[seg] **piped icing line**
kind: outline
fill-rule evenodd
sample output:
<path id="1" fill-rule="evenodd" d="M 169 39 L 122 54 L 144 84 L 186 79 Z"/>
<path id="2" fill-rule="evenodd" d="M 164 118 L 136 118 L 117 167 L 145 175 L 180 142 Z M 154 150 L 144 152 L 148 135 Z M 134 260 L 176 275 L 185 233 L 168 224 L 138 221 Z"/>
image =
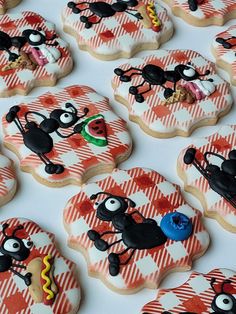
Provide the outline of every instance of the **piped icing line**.
<path id="1" fill-rule="evenodd" d="M 50 254 L 48 255 L 46 255 L 43 259 L 43 265 L 42 263 L 43 269 L 41 273 L 41 276 L 45 283 L 43 286 L 43 290 L 46 294 L 46 300 L 50 301 L 51 300 L 55 298 L 55 296 L 54 292 L 50 289 L 49 289 L 52 283 L 48 275 L 47 275 L 50 271 L 52 269 L 52 265 L 49 262 L 49 261 L 52 262 L 52 258 Z"/>
<path id="2" fill-rule="evenodd" d="M 153 1 L 150 1 L 147 5 L 146 9 L 149 17 L 151 21 L 152 25 L 152 29 L 157 32 L 160 31 L 161 27 L 161 22 L 159 18 L 158 17 L 155 6 Z"/>

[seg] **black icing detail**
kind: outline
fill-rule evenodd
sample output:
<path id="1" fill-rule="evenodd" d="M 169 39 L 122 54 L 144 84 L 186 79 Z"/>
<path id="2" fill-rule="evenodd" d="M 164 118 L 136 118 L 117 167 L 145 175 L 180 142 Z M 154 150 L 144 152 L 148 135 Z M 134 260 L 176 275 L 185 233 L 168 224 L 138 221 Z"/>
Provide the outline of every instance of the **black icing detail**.
<path id="1" fill-rule="evenodd" d="M 236 300 L 234 296 L 232 294 L 225 292 L 225 284 L 230 284 L 231 282 L 232 281 L 227 279 L 223 281 L 221 285 L 221 289 L 219 293 L 216 290 L 214 286 L 215 282 L 216 282 L 216 278 L 212 278 L 210 283 L 212 288 L 215 293 L 215 296 L 212 302 L 211 306 L 214 311 L 213 313 L 217 313 L 234 314 L 236 313 Z"/>
<path id="2" fill-rule="evenodd" d="M 231 49 L 236 46 L 236 37 L 234 36 L 227 38 L 218 37 L 216 38 L 216 42 L 217 42 L 222 45 L 225 49 Z M 235 54 L 236 56 L 236 53 Z"/>
<path id="3" fill-rule="evenodd" d="M 126 1 L 122 0 L 116 0 L 118 1 L 112 4 L 108 3 L 104 1 L 98 1 L 92 2 L 82 1 L 77 3 L 72 1 L 68 2 L 68 7 L 71 8 L 73 13 L 75 14 L 79 14 L 82 12 L 89 11 L 91 14 L 87 16 L 83 15 L 80 16 L 80 21 L 85 24 L 85 28 L 90 28 L 93 26 L 92 25 L 100 23 L 102 19 L 114 16 L 117 12 L 124 12 L 131 15 L 135 17 L 139 20 L 143 18 L 142 17 L 141 14 L 136 11 L 135 9 L 130 9 L 137 6 L 139 1 L 135 0 L 130 0 Z M 86 4 L 86 8 L 81 9 L 80 6 Z M 93 21 L 94 16 L 95 17 L 99 18 L 95 21 Z M 135 13 L 132 12 L 137 12 Z"/>
<path id="4" fill-rule="evenodd" d="M 30 253 L 30 249 L 33 244 L 31 241 L 27 241 L 27 246 L 22 239 L 16 236 L 17 231 L 23 229 L 23 225 L 18 225 L 13 231 L 11 236 L 8 236 L 5 231 L 10 226 L 6 222 L 2 227 L 2 231 L 4 238 L 1 244 L 0 249 L 0 273 L 3 272 L 10 271 L 14 274 L 23 279 L 27 286 L 31 285 L 31 280 L 32 274 L 28 272 L 24 276 L 13 268 L 20 268 L 25 270 L 26 266 L 13 262 L 16 261 L 24 261 L 29 257 Z"/>
<path id="5" fill-rule="evenodd" d="M 230 159 L 226 159 L 219 154 L 212 152 L 206 152 L 204 155 L 204 159 L 206 163 L 206 167 L 204 168 L 196 157 L 196 148 L 189 148 L 185 153 L 183 160 L 185 164 L 193 164 L 198 171 L 204 176 L 213 190 L 220 195 L 227 201 L 236 209 L 236 150 L 230 151 L 228 157 Z M 221 159 L 222 161 L 221 167 L 213 164 L 209 163 L 208 156 L 210 155 L 215 156 Z"/>
<path id="6" fill-rule="evenodd" d="M 29 111 L 24 114 L 24 118 L 26 122 L 25 126 L 23 126 L 19 118 L 18 113 L 20 110 L 19 106 L 12 106 L 6 116 L 6 119 L 8 123 L 14 122 L 21 134 L 23 138 L 24 145 L 34 153 L 38 156 L 45 165 L 45 171 L 49 174 L 61 174 L 64 170 L 64 166 L 60 164 L 55 164 L 45 155 L 52 151 L 53 147 L 53 140 L 49 133 L 56 132 L 57 135 L 63 138 L 68 138 L 73 135 L 77 133 L 81 130 L 81 127 L 77 127 L 76 123 L 82 118 L 86 116 L 88 112 L 88 108 L 84 108 L 84 114 L 78 117 L 77 109 L 70 103 L 66 103 L 65 110 L 60 109 L 56 109 L 51 112 L 49 118 L 37 112 Z M 61 134 L 58 130 L 60 128 L 65 129 L 69 128 L 74 125 L 75 125 L 73 132 L 68 135 Z M 43 119 L 39 125 L 35 122 L 29 120 L 29 115 L 35 115 Z"/>
<path id="7" fill-rule="evenodd" d="M 190 63 L 186 64 L 180 64 L 175 66 L 174 70 L 164 70 L 160 67 L 156 65 L 152 64 L 148 64 L 141 68 L 131 67 L 126 70 L 119 68 L 115 68 L 114 73 L 119 77 L 121 82 L 130 82 L 133 76 L 141 76 L 143 80 L 139 85 L 134 86 L 130 86 L 129 93 L 135 96 L 135 100 L 140 103 L 144 102 L 144 95 L 151 90 L 153 86 L 161 86 L 164 90 L 164 97 L 167 99 L 172 96 L 176 89 L 176 83 L 182 79 L 187 82 L 197 80 L 195 79 L 200 79 L 201 76 L 205 76 L 211 74 L 208 69 L 204 74 L 200 74 Z M 173 83 L 173 88 L 167 87 L 164 85 L 168 82 Z M 144 86 L 144 84 L 148 84 L 148 88 L 139 89 Z M 207 80 L 212 82 L 212 78 Z M 189 69 L 189 75 L 186 74 Z M 128 72 L 133 71 L 130 73 Z"/>
<path id="8" fill-rule="evenodd" d="M 192 11 L 195 11 L 199 8 L 197 7 L 205 1 L 203 0 L 188 0 L 189 9 Z"/>
<path id="9" fill-rule="evenodd" d="M 19 51 L 25 45 L 26 41 L 26 39 L 25 38 L 20 36 L 18 37 L 11 37 L 6 33 L 2 31 L 0 31 L 0 51 L 5 51 L 7 52 L 9 57 L 9 61 L 15 61 L 19 56 L 18 54 L 11 52 L 10 48 L 14 47 L 18 48 Z"/>
<path id="10" fill-rule="evenodd" d="M 126 248 L 122 251 L 118 253 L 111 253 L 108 255 L 109 267 L 109 271 L 112 276 L 115 276 L 119 274 L 121 266 L 128 264 L 136 250 L 151 249 L 163 245 L 167 240 L 167 238 L 155 220 L 148 218 L 146 219 L 139 211 L 135 210 L 129 214 L 125 212 L 129 207 L 134 208 L 136 205 L 130 198 L 113 195 L 105 192 L 100 192 L 89 197 L 91 200 L 95 200 L 99 195 L 108 195 L 101 203 L 97 204 L 97 218 L 104 221 L 111 221 L 116 231 L 107 231 L 100 233 L 94 230 L 89 230 L 87 234 L 90 240 L 93 241 L 96 248 L 101 251 L 105 251 L 121 241 L 125 244 Z M 111 243 L 106 242 L 102 237 L 108 234 L 120 234 L 121 238 Z M 124 261 L 120 262 L 120 257 L 129 251 L 129 257 Z M 138 215 L 142 220 L 142 222 L 136 222 L 133 217 L 134 214 Z"/>

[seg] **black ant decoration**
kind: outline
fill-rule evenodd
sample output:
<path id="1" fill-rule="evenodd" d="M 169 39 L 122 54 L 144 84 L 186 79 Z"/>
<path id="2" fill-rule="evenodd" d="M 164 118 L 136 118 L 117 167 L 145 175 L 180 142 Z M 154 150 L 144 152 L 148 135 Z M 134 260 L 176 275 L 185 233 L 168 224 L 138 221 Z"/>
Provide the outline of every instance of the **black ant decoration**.
<path id="1" fill-rule="evenodd" d="M 181 64 L 175 66 L 174 70 L 169 70 L 165 71 L 160 67 L 153 64 L 149 64 L 145 65 L 142 69 L 134 67 L 131 67 L 125 71 L 120 68 L 116 68 L 114 71 L 115 74 L 120 77 L 120 81 L 125 82 L 130 82 L 133 76 L 142 76 L 143 80 L 139 85 L 135 86 L 130 86 L 129 93 L 135 96 L 135 100 L 140 103 L 144 102 L 144 95 L 151 90 L 153 86 L 161 86 L 164 90 L 164 97 L 167 99 L 172 96 L 176 89 L 176 83 L 182 79 L 187 82 L 197 80 L 202 76 L 210 75 L 210 71 L 208 69 L 204 74 L 200 74 L 190 63 L 185 64 L 187 65 Z M 173 83 L 173 89 L 169 88 L 164 85 L 167 81 Z M 142 91 L 138 90 L 146 83 L 150 86 Z M 125 74 L 131 71 L 135 71 L 130 74 Z M 208 79 L 207 81 L 212 82 L 212 79 Z"/>
<path id="2" fill-rule="evenodd" d="M 196 11 L 198 9 L 198 5 L 202 4 L 205 0 L 188 0 L 189 9 L 192 11 Z"/>
<path id="3" fill-rule="evenodd" d="M 225 49 L 230 49 L 236 46 L 236 37 L 234 36 L 227 38 L 218 37 L 216 38 L 216 42 L 217 42 L 222 45 Z M 235 54 L 236 56 L 236 53 Z"/>
<path id="4" fill-rule="evenodd" d="M 30 249 L 34 243 L 30 241 L 25 239 L 18 238 L 16 235 L 17 231 L 22 230 L 24 226 L 19 225 L 14 229 L 11 236 L 8 236 L 5 231 L 10 226 L 5 222 L 2 227 L 2 231 L 4 238 L 1 244 L 0 249 L 0 273 L 3 272 L 10 271 L 19 277 L 24 280 L 24 281 L 27 286 L 31 285 L 31 280 L 32 274 L 28 272 L 24 276 L 13 268 L 27 269 L 25 265 L 19 264 L 14 263 L 14 260 L 19 261 L 24 261 L 29 257 L 30 253 Z"/>
<path id="5" fill-rule="evenodd" d="M 207 164 L 205 169 L 196 158 L 196 148 L 189 148 L 186 152 L 183 159 L 185 164 L 190 165 L 188 164 L 193 164 L 198 171 L 204 176 L 213 190 L 220 195 L 226 200 L 236 209 L 236 177 L 235 179 L 236 173 L 236 150 L 231 150 L 228 155 L 228 159 L 226 159 L 222 156 L 216 153 L 208 152 L 204 153 L 204 160 Z M 209 155 L 215 156 L 219 158 L 223 161 L 220 167 L 216 165 L 209 163 L 207 156 Z"/>
<path id="6" fill-rule="evenodd" d="M 79 2 L 77 3 L 72 1 L 68 3 L 68 7 L 71 8 L 73 13 L 76 14 L 80 14 L 81 12 L 90 11 L 91 15 L 87 16 L 81 15 L 80 17 L 80 21 L 85 24 L 85 28 L 90 28 L 93 26 L 92 25 L 100 23 L 102 19 L 111 17 L 115 15 L 116 13 L 120 12 L 124 12 L 133 16 L 139 20 L 143 19 L 143 18 L 139 12 L 138 14 L 136 9 L 132 9 L 130 8 L 135 7 L 139 4 L 137 0 L 130 0 L 126 1 L 122 0 L 116 0 L 118 1 L 112 4 L 107 3 L 104 1 L 91 2 L 85 1 Z M 79 6 L 84 4 L 86 4 L 89 6 L 84 9 L 80 9 Z M 94 16 L 100 18 L 96 21 L 93 21 Z M 131 11 L 136 12 L 135 14 L 129 11 Z"/>
<path id="7" fill-rule="evenodd" d="M 23 137 L 23 141 L 26 147 L 28 148 L 38 156 L 45 165 L 45 171 L 49 174 L 61 174 L 64 170 L 64 166 L 60 164 L 55 164 L 45 155 L 52 151 L 53 147 L 53 140 L 49 133 L 56 132 L 57 135 L 62 138 L 68 138 L 75 134 L 80 133 L 82 129 L 83 122 L 79 124 L 75 125 L 80 119 L 86 116 L 89 110 L 85 106 L 83 115 L 79 116 L 76 108 L 70 103 L 66 103 L 64 107 L 68 110 L 56 109 L 51 112 L 49 118 L 47 118 L 42 114 L 33 111 L 29 111 L 24 114 L 24 118 L 26 122 L 25 126 L 23 126 L 18 116 L 18 112 L 20 111 L 20 106 L 12 106 L 6 116 L 6 119 L 8 123 L 14 122 Z M 28 119 L 28 114 L 36 115 L 43 119 L 43 120 L 39 125 L 35 122 Z M 70 127 L 74 126 L 73 132 L 68 135 L 61 134 L 58 130 L 59 128 L 66 129 L 70 128 Z"/>
<path id="8" fill-rule="evenodd" d="M 50 37 L 46 36 L 44 31 L 40 27 L 36 30 L 32 29 L 27 29 L 23 31 L 21 36 L 10 37 L 7 33 L 0 31 L 0 51 L 6 51 L 9 56 L 9 61 L 14 61 L 18 59 L 20 52 L 24 45 L 28 43 L 31 48 L 31 51 L 36 60 L 39 65 L 43 65 L 41 59 L 46 58 L 48 62 L 54 61 L 60 57 L 60 53 L 58 49 L 55 48 L 58 44 L 58 42 L 50 43 L 52 41 L 57 37 L 55 34 Z M 18 49 L 18 55 L 10 50 L 13 46 Z M 54 48 L 46 48 L 45 45 L 54 47 Z M 37 57 L 36 49 L 40 56 Z"/>
<path id="9" fill-rule="evenodd" d="M 96 248 L 101 251 L 105 251 L 119 242 L 123 242 L 127 248 L 118 253 L 111 253 L 108 255 L 109 267 L 109 271 L 112 276 L 115 276 L 119 273 L 121 265 L 125 265 L 129 262 L 136 250 L 149 249 L 163 245 L 167 240 L 167 238 L 154 219 L 146 218 L 138 211 L 136 210 L 130 213 L 125 213 L 129 206 L 133 209 L 136 205 L 130 198 L 117 196 L 104 192 L 101 192 L 94 194 L 89 199 L 94 200 L 100 195 L 108 195 L 101 203 L 95 202 L 96 215 L 100 220 L 113 222 L 111 223 L 117 231 L 106 231 L 100 234 L 94 230 L 89 230 L 87 234 L 90 240 L 93 241 Z M 112 243 L 109 243 L 102 239 L 103 235 L 121 234 L 121 239 L 117 240 Z M 121 262 L 120 257 L 129 251 L 132 250 L 129 256 L 125 261 Z M 136 214 L 142 218 L 142 223 L 137 223 L 132 216 Z"/>

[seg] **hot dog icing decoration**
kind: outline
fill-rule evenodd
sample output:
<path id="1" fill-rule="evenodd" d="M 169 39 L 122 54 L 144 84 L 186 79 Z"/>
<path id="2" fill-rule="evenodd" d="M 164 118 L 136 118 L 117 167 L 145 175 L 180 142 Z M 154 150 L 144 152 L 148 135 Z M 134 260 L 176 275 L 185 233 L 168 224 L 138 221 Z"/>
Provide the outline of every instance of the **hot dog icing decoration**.
<path id="1" fill-rule="evenodd" d="M 236 213 L 235 215 L 236 203 L 235 199 L 236 193 L 235 185 L 236 179 L 236 174 L 235 170 L 236 160 L 236 125 L 227 125 L 220 128 L 219 131 L 205 138 L 194 140 L 192 145 L 191 145 L 182 151 L 178 159 L 178 173 L 184 182 L 186 190 L 194 194 L 202 203 L 206 215 L 217 220 L 223 227 L 232 232 L 236 232 Z"/>
<path id="2" fill-rule="evenodd" d="M 173 32 L 173 25 L 164 8 L 160 6 L 157 1 L 137 0 L 122 1 L 110 0 L 98 1 L 94 0 L 82 1 L 69 1 L 66 8 L 63 11 L 62 15 L 64 23 L 64 30 L 75 37 L 81 49 L 87 50 L 91 54 L 96 57 L 105 60 L 116 59 L 122 57 L 126 57 L 130 58 L 134 53 L 141 50 L 158 48 L 160 44 L 170 39 Z"/>
<path id="3" fill-rule="evenodd" d="M 145 305 L 142 309 L 141 314 L 172 314 L 176 313 L 181 314 L 217 313 L 228 314 L 232 314 L 236 313 L 236 300 L 235 296 L 236 292 L 236 274 L 233 270 L 223 269 L 214 269 L 207 274 L 203 274 L 195 272 L 192 273 L 187 281 L 181 286 L 171 289 L 160 289 L 157 296 L 157 299 Z"/>
<path id="4" fill-rule="evenodd" d="M 22 1 L 20 0 L 0 0 L 0 14 L 4 14 L 7 10 L 8 9 L 9 9 L 14 7 Z"/>
<path id="5" fill-rule="evenodd" d="M 225 70 L 229 73 L 231 82 L 234 85 L 236 85 L 236 72 L 235 68 L 236 60 L 236 28 L 235 24 L 224 31 L 220 33 L 217 34 L 213 40 L 212 45 L 212 52 L 216 59 L 216 65 Z"/>
<path id="6" fill-rule="evenodd" d="M 173 14 L 180 17 L 188 23 L 197 26 L 219 25 L 223 25 L 225 23 L 230 19 L 236 18 L 236 5 L 235 1 L 229 0 L 223 0 L 225 1 L 217 0 L 164 0 L 171 8 Z"/>
<path id="7" fill-rule="evenodd" d="M 5 156 L 0 153 L 0 203 L 1 207 L 3 205 L 12 199 L 16 191 L 17 185 L 16 179 L 16 175 L 11 161 Z"/>
<path id="8" fill-rule="evenodd" d="M 14 302 L 14 309 L 15 313 L 22 311 L 38 314 L 48 312 L 58 314 L 73 314 L 77 312 L 80 300 L 80 288 L 74 274 L 74 264 L 61 255 L 55 246 L 54 240 L 54 236 L 50 233 L 43 231 L 38 225 L 31 221 L 20 218 L 12 218 L 1 223 L 0 240 L 0 281 L 2 289 L 0 293 L 0 306 L 2 311 L 8 312 L 12 311 L 12 302 Z M 11 302 L 7 301 L 10 297 Z"/>
<path id="9" fill-rule="evenodd" d="M 83 186 L 81 192 L 74 196 L 68 203 L 64 211 L 64 223 L 69 236 L 68 240 L 69 246 L 76 249 L 80 248 L 82 253 L 86 252 L 89 274 L 99 278 L 109 287 L 118 292 L 134 292 L 144 287 L 153 288 L 157 287 L 165 273 L 179 268 L 188 270 L 191 266 L 194 258 L 203 254 L 208 247 L 209 237 L 201 221 L 201 213 L 190 207 L 182 198 L 179 187 L 169 182 L 155 171 L 144 168 L 135 168 L 128 170 L 115 170 L 103 180 Z"/>
<path id="10" fill-rule="evenodd" d="M 218 118 L 227 113 L 230 109 L 233 101 L 230 90 L 229 84 L 217 75 L 214 64 L 202 57 L 199 53 L 189 50 L 159 50 L 143 59 L 139 58 L 134 58 L 129 62 L 121 65 L 114 69 L 114 75 L 112 81 L 115 98 L 119 101 L 127 106 L 131 120 L 138 123 L 144 131 L 153 136 L 158 137 L 171 137 L 176 135 L 189 136 L 192 130 L 200 125 L 207 124 L 215 124 Z"/>
<path id="11" fill-rule="evenodd" d="M 73 63 L 67 43 L 64 42 L 55 31 L 55 26 L 36 13 L 30 12 L 23 12 L 20 14 L 7 14 L 2 17 L 0 23 L 0 96 L 5 97 L 13 95 L 18 93 L 23 94 L 27 94 L 34 86 L 41 85 L 54 85 L 58 79 L 71 71 Z"/>
<path id="12" fill-rule="evenodd" d="M 54 92 L 48 92 L 38 97 L 22 104 L 13 106 L 8 111 L 3 119 L 3 123 L 5 131 L 5 138 L 4 142 L 7 147 L 15 152 L 20 151 L 20 162 L 22 170 L 33 172 L 34 177 L 42 183 L 52 186 L 60 186 L 72 183 L 80 185 L 90 177 L 99 173 L 110 171 L 114 168 L 116 163 L 120 162 L 128 158 L 132 148 L 132 143 L 124 121 L 115 114 L 111 109 L 108 99 L 98 94 L 91 87 L 75 85 L 63 89 L 59 89 Z"/>

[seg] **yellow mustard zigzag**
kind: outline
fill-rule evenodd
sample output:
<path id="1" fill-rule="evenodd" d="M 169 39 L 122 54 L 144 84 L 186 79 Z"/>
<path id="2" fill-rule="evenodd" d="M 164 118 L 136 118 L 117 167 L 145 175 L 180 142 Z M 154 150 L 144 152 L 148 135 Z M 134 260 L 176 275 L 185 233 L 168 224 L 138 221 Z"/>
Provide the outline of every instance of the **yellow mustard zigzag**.
<path id="1" fill-rule="evenodd" d="M 50 261 L 51 257 L 52 256 L 48 255 L 43 258 L 43 262 L 46 267 L 42 270 L 41 275 L 41 276 L 46 282 L 43 286 L 43 291 L 48 294 L 46 298 L 48 300 L 50 300 L 54 298 L 54 294 L 53 291 L 52 291 L 47 288 L 51 285 L 51 281 L 49 277 L 50 276 L 46 276 L 46 273 L 50 271 L 51 267 L 51 266 L 48 261 L 49 259 Z"/>
<path id="2" fill-rule="evenodd" d="M 157 15 L 154 4 L 153 2 L 149 2 L 147 6 L 147 11 L 149 12 L 149 16 L 151 19 L 153 25 L 157 27 L 161 26 L 161 23 Z"/>

